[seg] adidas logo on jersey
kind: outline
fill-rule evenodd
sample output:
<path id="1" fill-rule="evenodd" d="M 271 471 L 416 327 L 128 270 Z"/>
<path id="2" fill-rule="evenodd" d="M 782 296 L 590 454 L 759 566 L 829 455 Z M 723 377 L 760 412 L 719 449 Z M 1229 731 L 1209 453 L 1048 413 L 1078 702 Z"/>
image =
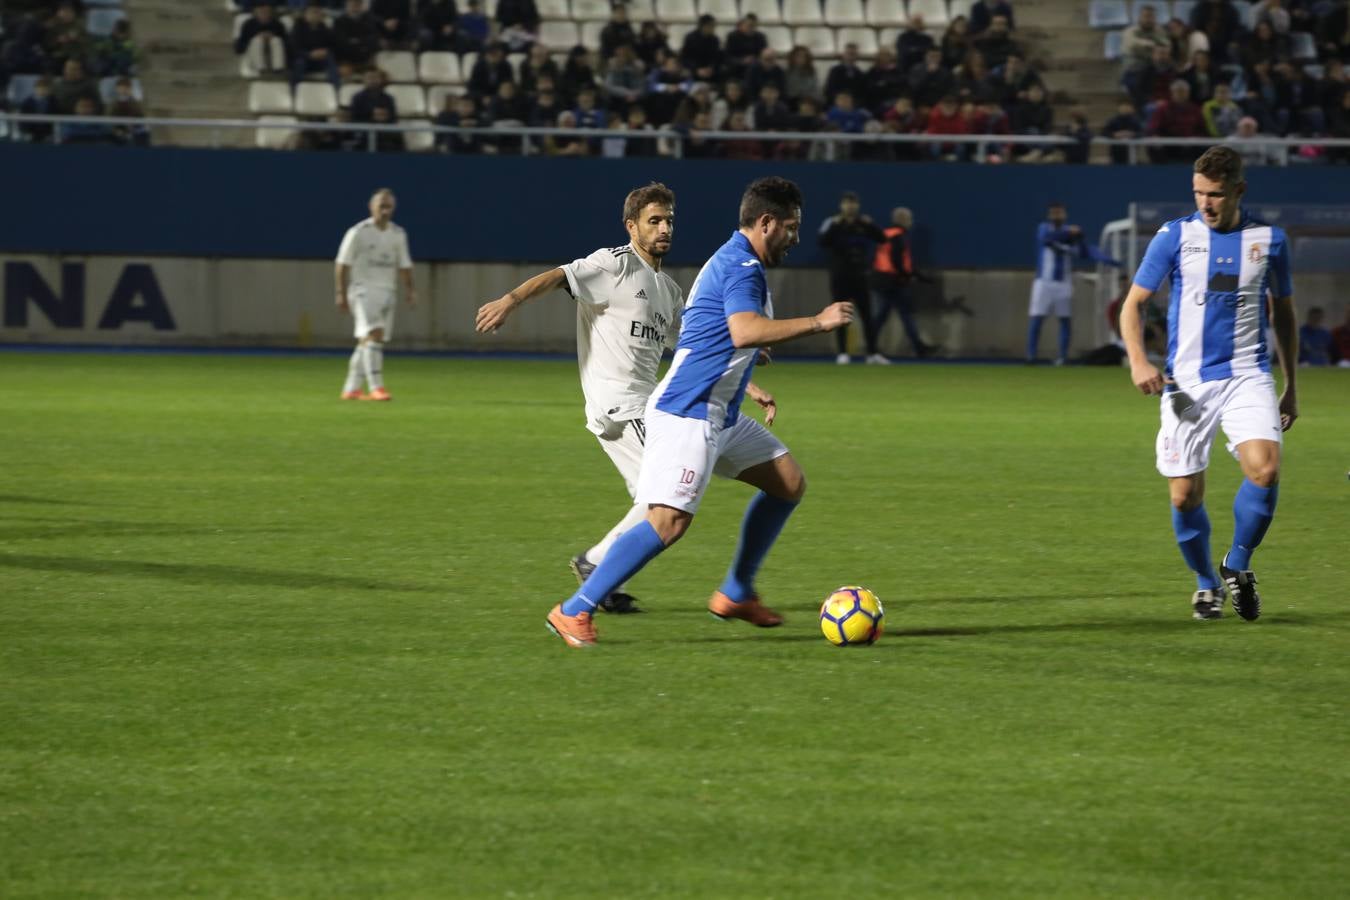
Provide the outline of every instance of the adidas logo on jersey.
<path id="1" fill-rule="evenodd" d="M 640 289 L 635 295 L 635 299 L 641 299 L 645 300 L 648 299 L 645 289 Z"/>

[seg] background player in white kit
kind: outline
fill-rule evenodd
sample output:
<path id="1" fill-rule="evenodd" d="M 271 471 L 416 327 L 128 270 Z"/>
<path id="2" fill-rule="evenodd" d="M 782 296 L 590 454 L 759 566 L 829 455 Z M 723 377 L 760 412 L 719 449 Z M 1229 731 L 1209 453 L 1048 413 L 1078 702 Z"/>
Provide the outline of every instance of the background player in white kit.
<path id="1" fill-rule="evenodd" d="M 344 400 L 364 399 L 386 401 L 392 399 L 382 382 L 383 348 L 391 333 L 400 280 L 410 307 L 416 304 L 412 264 L 406 232 L 391 220 L 397 202 L 391 189 L 381 188 L 372 195 L 369 204 L 371 216 L 348 229 L 343 238 L 335 261 L 336 305 L 345 312 L 350 310 L 355 322 L 354 335 L 358 342 L 349 362 L 349 370 L 341 395 Z M 369 386 L 369 394 L 361 393 L 362 381 Z"/>
<path id="2" fill-rule="evenodd" d="M 1260 601 L 1250 560 L 1272 521 L 1278 496 L 1282 434 L 1296 420 L 1297 323 L 1293 304 L 1289 246 L 1283 230 L 1250 217 L 1239 205 L 1246 188 L 1241 157 L 1231 148 L 1220 146 L 1208 150 L 1194 163 L 1193 192 L 1198 212 L 1164 224 L 1150 243 L 1121 310 L 1120 325 L 1129 356 L 1132 381 L 1144 394 L 1161 394 L 1161 427 L 1156 441 L 1157 468 L 1169 481 L 1174 531 L 1184 559 L 1197 576 L 1198 588 L 1191 600 L 1196 619 L 1221 618 L 1225 585 L 1238 615 L 1252 621 L 1260 615 Z M 1210 558 L 1210 523 L 1203 502 L 1211 446 L 1220 425 L 1245 477 L 1234 499 L 1234 539 L 1216 575 Z M 1161 374 L 1145 355 L 1140 310 L 1166 277 L 1171 281 L 1166 372 Z M 1277 401 L 1266 340 L 1268 296 L 1284 379 L 1284 391 Z"/>
<path id="3" fill-rule="evenodd" d="M 654 388 L 663 351 L 675 346 L 683 298 L 679 286 L 661 270 L 662 258 L 670 251 L 674 228 L 674 193 L 663 184 L 650 184 L 627 194 L 622 215 L 631 243 L 617 248 L 600 250 L 564 266 L 541 273 L 478 310 L 475 328 L 481 333 L 496 331 L 521 304 L 561 286 L 576 300 L 578 361 L 586 406 L 587 425 L 623 477 L 630 497 L 634 495 L 645 442 L 644 409 Z M 618 536 L 643 519 L 647 508 L 635 504 L 601 541 L 570 562 L 579 582 L 589 576 Z M 607 612 L 640 612 L 626 592 L 617 589 L 602 600 L 600 607 Z M 752 396 L 774 416 L 773 399 L 757 389 Z"/>

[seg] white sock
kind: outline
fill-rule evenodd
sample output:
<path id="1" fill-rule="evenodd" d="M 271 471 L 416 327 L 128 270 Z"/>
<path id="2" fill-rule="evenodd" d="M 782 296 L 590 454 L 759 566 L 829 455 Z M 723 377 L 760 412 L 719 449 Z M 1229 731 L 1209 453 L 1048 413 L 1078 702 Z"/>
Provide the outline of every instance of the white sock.
<path id="1" fill-rule="evenodd" d="M 343 389 L 343 393 L 349 393 L 361 390 L 364 375 L 364 368 L 362 346 L 358 344 L 350 358 L 346 380 Z"/>
<path id="2" fill-rule="evenodd" d="M 595 565 L 600 563 L 610 548 L 619 536 L 645 519 L 647 509 L 646 504 L 635 503 L 621 520 L 602 539 L 598 544 L 587 550 L 584 556 L 587 561 Z M 626 587 L 626 583 L 618 586 L 615 592 L 621 592 Z"/>
<path id="3" fill-rule="evenodd" d="M 383 364 L 383 343 L 368 339 L 364 344 L 364 364 L 366 381 L 372 391 L 383 386 L 382 372 Z"/>

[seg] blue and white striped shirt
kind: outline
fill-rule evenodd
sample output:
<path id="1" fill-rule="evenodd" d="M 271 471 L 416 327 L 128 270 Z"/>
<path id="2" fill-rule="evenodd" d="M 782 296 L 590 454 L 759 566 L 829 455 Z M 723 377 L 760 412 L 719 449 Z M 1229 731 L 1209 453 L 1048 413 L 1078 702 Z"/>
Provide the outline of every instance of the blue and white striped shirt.
<path id="1" fill-rule="evenodd" d="M 1067 226 L 1056 227 L 1048 221 L 1040 224 L 1037 229 L 1037 258 L 1035 279 L 1045 281 L 1068 283 L 1072 278 L 1072 259 L 1081 252 L 1078 246 L 1073 243 L 1073 239 Z"/>

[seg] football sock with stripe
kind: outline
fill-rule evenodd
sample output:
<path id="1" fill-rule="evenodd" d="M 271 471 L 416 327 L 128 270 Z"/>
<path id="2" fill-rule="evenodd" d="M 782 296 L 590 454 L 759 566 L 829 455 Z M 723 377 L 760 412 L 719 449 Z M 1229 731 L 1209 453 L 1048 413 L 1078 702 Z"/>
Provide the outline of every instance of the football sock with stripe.
<path id="1" fill-rule="evenodd" d="M 1234 541 L 1226 557 L 1226 567 L 1237 570 L 1249 570 L 1252 553 L 1260 544 L 1273 519 L 1280 487 L 1277 483 L 1268 488 L 1262 488 L 1245 478 L 1235 497 L 1233 510 L 1235 521 Z"/>
<path id="2" fill-rule="evenodd" d="M 1205 507 L 1202 503 L 1194 509 L 1187 511 L 1172 508 L 1172 522 L 1181 553 L 1189 568 L 1196 573 L 1198 590 L 1216 590 L 1219 586 L 1219 581 L 1213 568 L 1210 547 L 1211 524 Z"/>
<path id="3" fill-rule="evenodd" d="M 1034 316 L 1030 318 L 1027 338 L 1026 359 L 1029 361 L 1035 359 L 1037 355 L 1041 329 L 1043 323 L 1044 317 L 1040 316 Z"/>
<path id="4" fill-rule="evenodd" d="M 361 389 L 364 376 L 363 347 L 358 344 L 350 358 L 347 376 L 343 389 L 343 393 L 351 393 Z"/>
<path id="5" fill-rule="evenodd" d="M 593 612 L 598 603 L 633 576 L 664 549 L 665 545 L 651 523 L 644 519 L 621 535 L 610 548 L 602 561 L 575 594 L 561 605 L 564 615 L 574 616 L 582 612 Z"/>
<path id="6" fill-rule="evenodd" d="M 368 339 L 364 344 L 364 364 L 366 380 L 371 390 L 383 387 L 382 373 L 383 363 L 383 343 Z"/>
<path id="7" fill-rule="evenodd" d="M 1071 319 L 1067 317 L 1059 317 L 1059 330 L 1058 359 L 1067 360 L 1071 337 Z"/>
<path id="8" fill-rule="evenodd" d="M 763 561 L 798 503 L 775 497 L 761 491 L 751 499 L 743 520 L 738 547 L 727 575 L 719 590 L 735 603 L 750 599 L 754 592 L 754 579 Z"/>

